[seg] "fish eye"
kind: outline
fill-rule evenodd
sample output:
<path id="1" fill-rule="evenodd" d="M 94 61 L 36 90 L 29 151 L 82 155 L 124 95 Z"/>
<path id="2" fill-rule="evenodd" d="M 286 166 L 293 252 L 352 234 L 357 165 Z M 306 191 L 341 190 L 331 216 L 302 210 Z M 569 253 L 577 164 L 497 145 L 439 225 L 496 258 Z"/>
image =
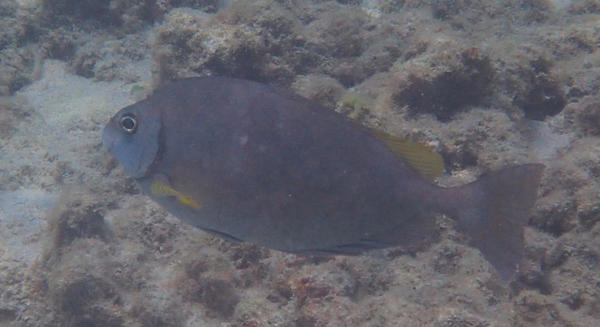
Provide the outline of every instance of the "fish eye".
<path id="1" fill-rule="evenodd" d="M 126 114 L 121 117 L 119 122 L 121 127 L 126 133 L 130 134 L 134 134 L 136 130 L 137 126 L 137 121 L 134 115 L 130 114 Z"/>

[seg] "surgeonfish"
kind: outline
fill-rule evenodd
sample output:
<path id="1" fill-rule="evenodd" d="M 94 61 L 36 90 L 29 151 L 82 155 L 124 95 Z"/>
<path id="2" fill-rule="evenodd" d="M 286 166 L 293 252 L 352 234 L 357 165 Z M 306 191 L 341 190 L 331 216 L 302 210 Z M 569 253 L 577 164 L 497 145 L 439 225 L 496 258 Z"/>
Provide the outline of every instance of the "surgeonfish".
<path id="1" fill-rule="evenodd" d="M 123 108 L 109 121 L 103 132 L 103 144 L 147 195 L 175 216 L 194 226 L 232 241 L 250 242 L 281 251 L 304 254 L 355 255 L 368 250 L 394 246 L 411 247 L 436 233 L 436 216 L 443 213 L 456 221 L 456 226 L 506 280 L 513 278 L 523 252 L 523 227 L 533 206 L 544 165 L 528 164 L 505 168 L 482 176 L 475 182 L 458 187 L 442 188 L 431 181 L 443 171 L 443 159 L 427 147 L 366 128 L 343 116 L 300 97 L 282 92 L 262 83 L 225 77 L 202 77 L 179 80 L 160 88 L 144 100 Z"/>

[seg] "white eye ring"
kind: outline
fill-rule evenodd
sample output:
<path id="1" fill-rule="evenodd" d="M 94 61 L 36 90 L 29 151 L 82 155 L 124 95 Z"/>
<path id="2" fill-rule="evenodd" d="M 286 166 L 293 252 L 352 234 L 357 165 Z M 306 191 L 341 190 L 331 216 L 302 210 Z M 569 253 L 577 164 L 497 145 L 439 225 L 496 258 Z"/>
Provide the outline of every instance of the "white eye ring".
<path id="1" fill-rule="evenodd" d="M 134 115 L 132 114 L 125 114 L 120 118 L 119 123 L 121 127 L 126 133 L 130 134 L 134 134 L 137 128 L 137 121 Z"/>

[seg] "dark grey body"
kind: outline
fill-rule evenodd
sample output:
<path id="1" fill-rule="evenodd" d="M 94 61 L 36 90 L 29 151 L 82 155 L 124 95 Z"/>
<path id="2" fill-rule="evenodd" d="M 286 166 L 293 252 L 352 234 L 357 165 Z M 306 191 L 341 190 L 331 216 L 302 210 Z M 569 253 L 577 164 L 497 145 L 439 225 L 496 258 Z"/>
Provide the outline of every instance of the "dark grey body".
<path id="1" fill-rule="evenodd" d="M 436 187 L 427 182 L 364 129 L 336 114 L 306 101 L 281 96 L 268 86 L 241 80 L 221 79 L 199 79 L 171 85 L 154 95 L 153 105 L 161 107 L 162 130 L 170 132 L 161 134 L 161 152 L 150 173 L 167 175 L 172 186 L 198 200 L 203 206 L 201 210 L 182 209 L 180 203 L 164 197 L 153 198 L 181 218 L 201 228 L 215 230 L 241 240 L 254 242 L 276 249 L 288 251 L 334 250 L 342 246 L 375 243 L 380 234 L 396 229 L 398 241 L 402 241 L 402 226 L 426 213 L 433 214 L 431 207 Z"/>
<path id="2" fill-rule="evenodd" d="M 478 221 L 487 207 L 478 205 L 487 194 L 475 184 L 455 189 L 444 189 L 429 183 L 365 129 L 337 114 L 305 100 L 293 96 L 281 95 L 269 86 L 245 80 L 209 77 L 182 80 L 160 89 L 147 99 L 120 111 L 104 131 L 104 143 L 152 198 L 176 216 L 198 227 L 232 239 L 251 242 L 284 251 L 307 253 L 336 253 L 355 254 L 367 249 L 398 245 L 410 245 L 433 234 L 435 214 L 441 212 L 456 216 L 462 207 L 471 207 L 464 221 Z M 157 176 L 165 178 L 174 189 L 191 197 L 203 206 L 199 210 L 184 206 L 175 197 L 151 195 L 150 185 Z M 527 203 L 517 209 L 521 215 L 533 204 L 541 167 L 521 167 L 521 175 L 532 175 L 526 183 Z M 118 118 L 125 112 L 133 112 L 140 117 L 139 135 L 119 135 Z M 498 264 L 513 272 L 517 250 L 519 257 L 522 244 L 522 223 L 515 223 L 514 237 L 506 241 L 516 243 L 515 255 Z M 505 193 L 511 188 L 524 182 L 516 181 L 498 191 Z M 497 253 L 485 253 L 488 257 L 503 256 L 505 249 L 499 249 Z M 149 122 L 153 127 L 147 131 L 143 129 Z M 469 233 L 479 233 L 466 227 Z M 485 220 L 481 228 L 488 227 Z M 504 175 L 514 175 L 507 170 Z"/>

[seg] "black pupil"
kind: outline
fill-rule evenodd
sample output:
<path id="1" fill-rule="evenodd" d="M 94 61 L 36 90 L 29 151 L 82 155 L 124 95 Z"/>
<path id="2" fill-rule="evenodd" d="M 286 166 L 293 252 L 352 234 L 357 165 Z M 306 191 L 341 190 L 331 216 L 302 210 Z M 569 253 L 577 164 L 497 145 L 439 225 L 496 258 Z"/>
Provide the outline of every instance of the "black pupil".
<path id="1" fill-rule="evenodd" d="M 129 117 L 124 117 L 122 120 L 122 124 L 123 128 L 127 130 L 131 130 L 135 128 L 135 122 L 133 118 Z"/>

